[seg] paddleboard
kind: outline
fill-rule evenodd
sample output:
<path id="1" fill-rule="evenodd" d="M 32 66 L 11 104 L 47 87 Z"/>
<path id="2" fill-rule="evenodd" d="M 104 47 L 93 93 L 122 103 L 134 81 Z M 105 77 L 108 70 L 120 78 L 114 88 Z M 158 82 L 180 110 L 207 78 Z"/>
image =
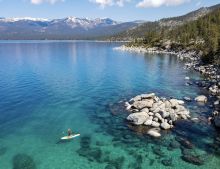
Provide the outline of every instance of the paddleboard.
<path id="1" fill-rule="evenodd" d="M 76 135 L 65 136 L 60 139 L 63 140 L 67 140 L 72 139 L 76 137 L 80 136 L 80 134 L 74 134 Z"/>

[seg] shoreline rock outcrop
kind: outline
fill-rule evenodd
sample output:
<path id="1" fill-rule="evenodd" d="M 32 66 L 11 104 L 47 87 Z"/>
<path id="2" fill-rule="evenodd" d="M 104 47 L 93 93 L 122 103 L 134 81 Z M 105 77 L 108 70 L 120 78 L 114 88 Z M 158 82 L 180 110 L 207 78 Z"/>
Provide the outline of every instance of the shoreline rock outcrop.
<path id="1" fill-rule="evenodd" d="M 125 103 L 126 109 L 131 112 L 127 118 L 128 121 L 135 125 L 143 125 L 148 126 L 152 128 L 153 129 L 149 130 L 149 134 L 153 136 L 158 137 L 160 136 L 159 129 L 168 130 L 174 127 L 175 122 L 180 119 L 186 119 L 190 118 L 190 113 L 188 109 L 184 107 L 184 101 L 176 99 L 172 99 L 160 98 L 153 93 L 149 93 L 151 94 L 145 94 L 139 95 L 133 98 L 128 102 Z"/>

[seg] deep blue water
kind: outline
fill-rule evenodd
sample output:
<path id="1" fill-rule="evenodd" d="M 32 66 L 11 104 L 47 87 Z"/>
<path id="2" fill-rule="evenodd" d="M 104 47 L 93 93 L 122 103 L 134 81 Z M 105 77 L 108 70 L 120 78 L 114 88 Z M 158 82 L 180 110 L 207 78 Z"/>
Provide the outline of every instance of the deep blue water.
<path id="1" fill-rule="evenodd" d="M 197 87 L 196 85 L 186 86 L 185 76 L 189 76 L 194 81 L 203 79 L 196 72 L 183 69 L 184 64 L 177 60 L 176 56 L 164 55 L 153 55 L 122 52 L 112 49 L 122 43 L 112 43 L 69 41 L 0 41 L 0 48 L 0 169 L 23 169 L 24 165 L 32 169 L 83 169 L 87 168 L 106 169 L 166 168 L 203 168 L 217 169 L 220 164 L 219 150 L 216 151 L 216 139 L 218 135 L 215 129 L 207 123 L 206 119 L 212 110 L 205 106 L 200 106 L 193 102 L 187 105 L 193 116 L 204 120 L 198 123 L 187 121 L 179 122 L 175 129 L 166 133 L 159 139 L 153 139 L 145 134 L 145 128 L 130 126 L 125 120 L 127 114 L 123 106 L 124 102 L 137 94 L 153 92 L 160 96 L 177 98 L 181 99 L 185 96 L 193 98 L 199 94 L 206 94 L 205 90 Z M 189 153 L 204 160 L 204 164 L 200 166 L 183 161 L 181 157 L 185 151 L 190 151 Z M 81 136 L 69 142 L 60 142 L 59 138 L 63 136 L 69 127 L 76 133 L 80 132 Z M 181 139 L 185 139 L 193 143 L 193 149 L 187 149 L 182 145 L 171 150 L 170 146 L 171 142 L 181 143 Z M 163 163 L 170 164 L 168 167 Z"/>

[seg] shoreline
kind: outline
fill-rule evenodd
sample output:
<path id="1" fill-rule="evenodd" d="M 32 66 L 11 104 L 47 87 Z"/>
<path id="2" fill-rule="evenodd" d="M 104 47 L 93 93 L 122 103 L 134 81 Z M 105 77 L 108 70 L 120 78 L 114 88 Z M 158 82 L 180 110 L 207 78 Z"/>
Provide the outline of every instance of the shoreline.
<path id="1" fill-rule="evenodd" d="M 0 40 L 0 43 L 5 42 L 32 42 L 36 41 L 37 43 L 37 41 L 42 42 L 93 42 L 108 43 L 127 43 L 131 41 L 113 41 L 105 40 L 107 41 L 103 40 L 64 40 L 66 39 L 61 40 L 58 40 L 54 39 L 56 40 L 44 39 L 35 39 L 37 40 L 31 39 L 27 40 L 23 39 L 19 40 L 20 39 L 9 40 L 11 39 L 6 40 L 8 39 L 4 40 L 2 40 L 4 39 Z"/>
<path id="2" fill-rule="evenodd" d="M 114 50 L 126 51 L 131 52 L 141 53 L 156 54 L 165 54 L 176 55 L 180 60 L 185 61 L 185 65 L 184 68 L 187 69 L 193 69 L 203 75 L 204 75 L 206 80 L 207 80 L 214 85 L 209 87 L 209 92 L 210 90 L 211 94 L 216 96 L 220 98 L 220 70 L 217 66 L 212 64 L 204 65 L 201 64 L 200 55 L 195 51 L 188 51 L 184 50 L 180 51 L 164 50 L 159 49 L 155 47 L 156 48 L 149 48 L 132 46 L 130 47 L 123 45 L 119 47 L 115 47 Z M 205 87 L 204 84 L 203 87 Z"/>
<path id="3" fill-rule="evenodd" d="M 185 62 L 184 65 L 184 69 L 192 69 L 198 72 L 202 75 L 203 75 L 205 80 L 204 80 L 200 82 L 196 82 L 196 85 L 205 89 L 209 92 L 209 96 L 214 96 L 215 98 L 215 102 L 214 100 L 212 104 L 213 108 L 213 113 L 210 118 L 215 123 L 216 127 L 220 127 L 220 76 L 220 71 L 219 66 L 211 64 L 203 65 L 200 58 L 201 54 L 195 51 L 179 50 L 181 51 L 167 50 L 160 49 L 156 47 L 150 48 L 146 48 L 142 46 L 139 47 L 135 46 L 127 47 L 129 46 L 122 45 L 122 46 L 114 48 L 114 50 L 118 50 L 123 51 L 140 53 L 157 54 L 165 54 L 176 55 L 178 59 Z M 189 81 L 188 85 L 192 85 L 189 77 L 186 77 Z M 216 119 L 219 119 L 218 125 L 217 123 L 216 123 Z"/>

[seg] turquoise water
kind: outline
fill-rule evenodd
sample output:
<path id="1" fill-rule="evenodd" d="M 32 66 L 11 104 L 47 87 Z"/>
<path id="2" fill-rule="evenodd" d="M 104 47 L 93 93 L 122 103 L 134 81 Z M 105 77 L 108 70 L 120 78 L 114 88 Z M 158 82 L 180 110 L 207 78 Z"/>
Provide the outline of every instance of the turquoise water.
<path id="1" fill-rule="evenodd" d="M 124 109 L 123 102 L 140 93 L 155 92 L 159 96 L 181 98 L 185 96 L 193 98 L 199 94 L 206 94 L 205 90 L 197 87 L 196 85 L 186 86 L 185 76 L 189 76 L 193 81 L 203 79 L 195 72 L 183 69 L 183 63 L 179 62 L 175 56 L 165 55 L 146 55 L 116 51 L 112 49 L 122 43 L 108 43 L 67 41 L 63 42 L 55 41 L 1 41 L 0 47 L 0 169 L 125 169 L 166 168 L 204 168 L 217 169 L 220 165 L 220 141 L 218 131 L 205 120 L 213 110 L 207 106 L 200 106 L 193 102 L 188 104 L 193 117 L 198 117 L 202 120 L 198 123 L 186 121 L 180 121 L 172 131 L 164 132 L 160 139 L 154 139 L 146 135 L 146 127 L 134 127 L 125 121 L 127 113 Z M 63 136 L 68 128 L 82 135 L 73 140 L 66 142 L 61 142 L 59 138 Z M 197 165 L 184 161 L 181 156 L 185 153 L 193 155 L 203 161 L 203 165 Z M 183 140 L 189 141 L 193 145 L 188 147 Z"/>

